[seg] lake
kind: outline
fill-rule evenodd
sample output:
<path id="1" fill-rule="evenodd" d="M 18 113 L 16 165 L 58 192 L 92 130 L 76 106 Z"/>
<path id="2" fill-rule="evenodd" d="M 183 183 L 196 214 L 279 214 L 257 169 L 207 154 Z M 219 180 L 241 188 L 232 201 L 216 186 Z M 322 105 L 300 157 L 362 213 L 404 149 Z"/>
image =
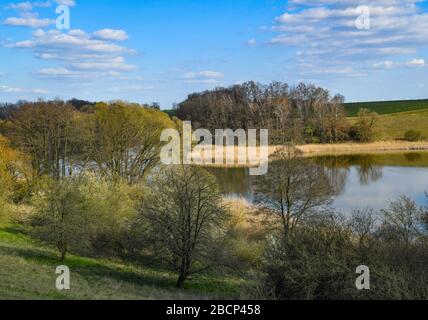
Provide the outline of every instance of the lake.
<path id="1" fill-rule="evenodd" d="M 411 152 L 409 153 L 387 153 L 360 155 L 325 156 L 311 158 L 311 160 L 323 167 L 334 190 L 334 199 L 333 206 L 339 210 L 345 213 L 357 208 L 363 209 L 368 207 L 378 210 L 386 207 L 390 201 L 396 199 L 401 195 L 407 195 L 414 199 L 421 205 L 428 204 L 428 200 L 425 196 L 425 191 L 428 191 L 428 152 Z M 254 202 L 253 189 L 256 177 L 250 176 L 248 168 L 209 168 L 208 170 L 216 176 L 222 191 L 225 196 L 233 198 L 243 198 L 250 202 Z"/>

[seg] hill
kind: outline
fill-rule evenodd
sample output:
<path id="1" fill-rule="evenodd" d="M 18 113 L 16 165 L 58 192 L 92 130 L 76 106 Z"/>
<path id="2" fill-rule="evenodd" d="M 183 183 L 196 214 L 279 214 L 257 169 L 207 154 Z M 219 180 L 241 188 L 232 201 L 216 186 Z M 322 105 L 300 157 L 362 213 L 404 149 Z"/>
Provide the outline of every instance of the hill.
<path id="1" fill-rule="evenodd" d="M 403 139 L 405 134 L 408 130 L 412 130 L 420 132 L 422 140 L 428 140 L 428 109 L 424 109 L 404 112 L 393 113 L 380 115 L 379 124 L 379 138 L 383 140 L 399 140 Z M 351 117 L 349 120 L 351 124 L 355 123 L 356 119 L 355 117 Z"/>
<path id="2" fill-rule="evenodd" d="M 408 100 L 386 101 L 367 102 L 347 103 L 345 105 L 349 117 L 353 117 L 357 116 L 359 109 L 363 108 L 367 108 L 371 110 L 376 112 L 381 115 L 397 113 L 417 110 L 428 109 L 428 99 L 424 100 Z"/>

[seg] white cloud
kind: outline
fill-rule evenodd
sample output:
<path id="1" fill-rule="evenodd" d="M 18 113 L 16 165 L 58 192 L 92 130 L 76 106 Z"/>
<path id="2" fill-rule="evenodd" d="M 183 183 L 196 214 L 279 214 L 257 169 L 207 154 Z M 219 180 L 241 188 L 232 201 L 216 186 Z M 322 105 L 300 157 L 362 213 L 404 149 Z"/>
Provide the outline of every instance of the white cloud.
<path id="1" fill-rule="evenodd" d="M 219 80 L 224 78 L 224 74 L 220 72 L 208 70 L 207 71 L 193 72 L 187 73 L 182 75 L 182 79 L 184 79 L 184 82 L 190 84 L 213 84 L 211 85 L 219 84 Z"/>
<path id="2" fill-rule="evenodd" d="M 38 72 L 39 75 L 46 76 L 65 76 L 67 77 L 75 75 L 74 73 L 65 68 L 43 68 L 45 69 L 40 69 Z"/>
<path id="3" fill-rule="evenodd" d="M 379 62 L 374 64 L 373 65 L 374 68 L 385 69 L 389 69 L 403 67 L 424 67 L 425 65 L 425 60 L 423 59 L 419 59 L 415 58 L 410 60 L 405 63 L 400 62 L 388 61 Z"/>
<path id="4" fill-rule="evenodd" d="M 102 74 L 107 76 L 111 75 L 115 72 L 130 72 L 136 70 L 137 66 L 126 63 L 124 56 L 134 54 L 133 50 L 118 45 L 110 41 L 94 39 L 83 30 L 73 29 L 66 33 L 55 30 L 46 31 L 39 29 L 33 32 L 33 38 L 29 40 L 20 41 L 8 46 L 11 47 L 32 50 L 34 56 L 40 59 L 55 62 L 62 63 L 61 67 L 47 68 L 38 71 L 38 75 L 45 76 L 72 78 L 94 76 L 94 73 Z"/>
<path id="5" fill-rule="evenodd" d="M 129 38 L 128 34 L 125 31 L 121 30 L 107 29 L 103 29 L 98 31 L 97 31 L 93 34 L 95 38 L 106 40 L 110 40 L 121 41 L 127 40 Z"/>
<path id="6" fill-rule="evenodd" d="M 25 2 L 13 3 L 9 4 L 6 8 L 8 9 L 12 9 L 20 11 L 30 11 L 37 7 L 40 8 L 45 8 L 53 6 L 51 5 L 53 4 L 49 1 L 45 1 L 33 2 L 27 1 Z"/>
<path id="7" fill-rule="evenodd" d="M 26 17 L 10 17 L 4 20 L 3 23 L 4 25 L 13 26 L 17 26 L 33 28 L 41 28 L 46 27 L 55 23 L 55 20 L 49 19 L 40 19 L 34 16 L 28 16 Z"/>
<path id="8" fill-rule="evenodd" d="M 0 92 L 5 93 L 22 93 L 24 90 L 21 88 L 13 87 L 2 85 L 0 85 Z"/>
<path id="9" fill-rule="evenodd" d="M 3 93 L 9 93 L 13 94 L 20 93 L 26 93 L 41 94 L 48 93 L 48 90 L 42 89 L 26 89 L 18 87 L 13 87 L 4 85 L 0 85 L 0 92 Z"/>
<path id="10" fill-rule="evenodd" d="M 54 0 L 56 4 L 61 5 L 63 5 L 71 7 L 75 6 L 76 4 L 75 0 Z"/>
<path id="11" fill-rule="evenodd" d="M 425 65 L 425 60 L 423 59 L 413 59 L 409 61 L 406 64 L 407 66 L 412 67 L 424 67 Z"/>
<path id="12" fill-rule="evenodd" d="M 374 63 L 373 66 L 374 68 L 385 69 L 390 69 L 398 65 L 396 62 L 391 61 L 387 60 L 388 61 L 377 62 L 379 63 Z"/>
<path id="13" fill-rule="evenodd" d="M 149 90 L 153 90 L 155 87 L 151 85 L 130 85 L 132 86 L 121 87 L 115 86 L 117 87 L 112 87 L 111 90 L 112 91 L 117 93 L 122 92 L 144 91 Z"/>
<path id="14" fill-rule="evenodd" d="M 419 6 L 420 0 L 373 0 L 369 1 L 351 0 L 290 0 L 286 12 L 275 18 L 270 31 L 276 33 L 267 44 L 280 45 L 296 51 L 296 60 L 301 69 L 308 63 L 314 66 L 310 71 L 317 73 L 318 68 L 333 68 L 338 65 L 347 65 L 356 71 L 360 70 L 364 71 L 372 67 L 385 69 L 397 67 L 392 58 L 408 59 L 408 55 L 415 54 L 428 43 L 428 13 Z M 356 20 L 361 14 L 359 8 L 362 4 L 370 7 L 370 28 L 366 30 L 358 30 Z M 409 65 L 425 65 L 420 61 L 415 61 Z"/>
<path id="15" fill-rule="evenodd" d="M 204 79 L 219 79 L 224 78 L 224 74 L 220 72 L 212 71 L 203 71 L 199 72 L 195 72 L 187 73 L 183 75 L 183 78 L 187 80 Z"/>
<path id="16" fill-rule="evenodd" d="M 253 38 L 254 39 L 251 39 L 247 41 L 247 45 L 252 46 L 256 45 L 257 44 L 257 40 Z"/>

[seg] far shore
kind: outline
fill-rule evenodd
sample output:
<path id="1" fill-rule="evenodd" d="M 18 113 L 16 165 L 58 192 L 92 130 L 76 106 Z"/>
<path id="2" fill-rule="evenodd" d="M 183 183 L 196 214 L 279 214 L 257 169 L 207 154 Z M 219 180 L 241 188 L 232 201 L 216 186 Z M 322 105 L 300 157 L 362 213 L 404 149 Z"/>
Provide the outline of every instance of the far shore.
<path id="1" fill-rule="evenodd" d="M 348 143 L 326 144 L 315 144 L 297 145 L 296 147 L 302 152 L 305 157 L 325 156 L 332 155 L 343 155 L 383 153 L 394 153 L 409 152 L 428 151 L 428 141 L 409 142 L 407 141 L 376 141 L 378 142 L 366 143 Z M 207 164 L 207 166 L 224 167 L 240 167 L 258 165 L 255 163 L 249 163 L 246 165 L 232 164 L 238 153 L 245 148 L 245 152 L 249 151 L 251 147 L 240 147 L 237 146 L 225 148 L 224 157 L 226 163 L 227 159 L 229 164 L 218 165 L 214 164 Z M 211 163 L 211 161 L 202 154 L 193 153 L 192 158 L 207 163 Z M 272 145 L 268 147 L 268 153 L 270 157 L 283 146 L 274 146 Z M 258 147 L 251 151 L 259 153 L 260 148 Z M 232 157 L 227 157 L 227 151 L 231 151 L 228 156 L 233 155 Z"/>
<path id="2" fill-rule="evenodd" d="M 401 152 L 428 151 L 428 141 L 409 142 L 407 141 L 377 141 L 379 142 L 365 143 L 350 143 L 328 144 L 310 144 L 297 146 L 299 150 L 301 150 L 305 156 L 339 155 L 356 154 L 378 153 Z"/>

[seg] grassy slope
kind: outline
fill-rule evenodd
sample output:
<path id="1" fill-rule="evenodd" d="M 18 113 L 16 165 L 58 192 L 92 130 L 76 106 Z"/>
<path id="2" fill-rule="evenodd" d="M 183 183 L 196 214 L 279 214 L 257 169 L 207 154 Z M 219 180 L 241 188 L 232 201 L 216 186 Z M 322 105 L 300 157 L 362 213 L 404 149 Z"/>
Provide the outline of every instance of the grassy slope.
<path id="1" fill-rule="evenodd" d="M 71 269 L 71 290 L 62 292 L 56 290 L 55 285 L 56 274 L 55 269 L 59 265 L 58 256 L 54 249 L 38 244 L 33 240 L 13 229 L 2 227 L 0 231 L 0 299 L 132 299 L 201 299 L 238 297 L 238 291 L 242 280 L 234 278 L 207 276 L 198 276 L 187 283 L 185 290 L 178 290 L 174 288 L 175 278 L 174 274 L 111 261 L 70 256 L 65 263 Z"/>
<path id="2" fill-rule="evenodd" d="M 428 100 L 404 100 L 400 101 L 389 101 L 349 103 L 345 104 L 349 117 L 355 117 L 357 114 L 360 108 L 367 108 L 371 110 L 376 112 L 381 115 L 412 111 L 424 109 L 428 109 Z"/>
<path id="3" fill-rule="evenodd" d="M 412 111 L 388 114 L 380 116 L 380 120 L 381 128 L 380 137 L 387 140 L 403 139 L 405 132 L 411 129 L 413 130 L 420 131 L 424 140 L 428 139 L 428 105 L 427 109 L 417 110 Z M 353 123 L 355 120 L 355 118 L 350 118 L 350 122 Z"/>

